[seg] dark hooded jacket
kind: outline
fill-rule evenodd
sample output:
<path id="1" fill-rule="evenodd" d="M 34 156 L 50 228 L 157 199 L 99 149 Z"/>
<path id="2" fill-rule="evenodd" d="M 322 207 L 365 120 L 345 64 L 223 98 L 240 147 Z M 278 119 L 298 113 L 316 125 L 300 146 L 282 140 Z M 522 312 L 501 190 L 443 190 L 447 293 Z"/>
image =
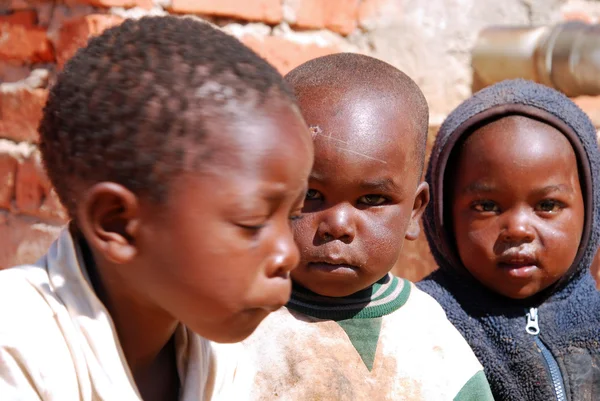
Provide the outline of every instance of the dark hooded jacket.
<path id="1" fill-rule="evenodd" d="M 434 297 L 444 308 L 449 319 L 465 337 L 484 367 L 496 400 L 535 401 L 565 400 L 576 401 L 600 401 L 600 295 L 588 270 L 599 244 L 600 202 L 600 160 L 595 129 L 587 115 L 565 96 L 550 88 L 524 80 L 513 80 L 500 83 L 478 92 L 452 112 L 441 127 L 433 149 L 427 172 L 427 180 L 431 185 L 432 197 L 424 218 L 425 230 L 433 255 L 440 268 L 417 285 Z M 584 230 L 575 261 L 566 274 L 550 288 L 526 300 L 513 300 L 492 292 L 479 283 L 464 267 L 458 258 L 452 233 L 445 216 L 446 208 L 443 197 L 446 165 L 452 150 L 459 140 L 490 120 L 506 115 L 522 115 L 544 122 L 560 130 L 570 141 L 577 155 L 585 208 Z M 526 332 L 527 313 L 537 307 L 539 334 L 535 335 Z"/>

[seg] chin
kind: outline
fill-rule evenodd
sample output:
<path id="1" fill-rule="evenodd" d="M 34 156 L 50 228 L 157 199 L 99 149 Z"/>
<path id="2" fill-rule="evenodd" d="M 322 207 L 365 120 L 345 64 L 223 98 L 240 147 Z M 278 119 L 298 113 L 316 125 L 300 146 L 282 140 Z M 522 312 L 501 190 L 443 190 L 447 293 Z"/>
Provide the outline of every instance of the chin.
<path id="1" fill-rule="evenodd" d="M 304 287 L 317 294 L 323 296 L 337 298 L 348 296 L 360 291 L 366 287 L 362 288 L 357 285 L 351 285 L 343 283 L 329 283 L 321 285 L 311 285 L 305 286 L 304 284 L 300 283 Z"/>
<path id="2" fill-rule="evenodd" d="M 537 294 L 537 292 L 533 290 L 523 288 L 510 290 L 502 290 L 490 288 L 495 292 L 508 298 L 516 300 L 524 300 Z"/>
<path id="3" fill-rule="evenodd" d="M 244 311 L 232 318 L 227 320 L 221 327 L 220 325 L 218 332 L 216 330 L 212 332 L 210 337 L 206 336 L 205 338 L 218 343 L 234 343 L 243 341 L 253 333 L 264 319 L 268 316 L 269 312 L 263 309 L 249 309 L 251 310 Z"/>

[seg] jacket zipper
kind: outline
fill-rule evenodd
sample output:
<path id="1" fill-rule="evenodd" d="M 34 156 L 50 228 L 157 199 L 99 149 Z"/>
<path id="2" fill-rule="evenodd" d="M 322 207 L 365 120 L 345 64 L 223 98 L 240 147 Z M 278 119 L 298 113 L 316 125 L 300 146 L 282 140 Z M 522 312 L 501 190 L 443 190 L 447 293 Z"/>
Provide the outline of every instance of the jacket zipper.
<path id="1" fill-rule="evenodd" d="M 540 330 L 538 322 L 538 312 L 537 308 L 530 308 L 527 314 L 527 320 L 526 329 L 527 333 L 533 336 L 536 344 L 540 350 L 545 362 L 552 381 L 556 396 L 558 401 L 567 401 L 567 400 L 564 388 L 564 382 L 558 363 L 550 351 L 541 340 L 539 337 Z"/>

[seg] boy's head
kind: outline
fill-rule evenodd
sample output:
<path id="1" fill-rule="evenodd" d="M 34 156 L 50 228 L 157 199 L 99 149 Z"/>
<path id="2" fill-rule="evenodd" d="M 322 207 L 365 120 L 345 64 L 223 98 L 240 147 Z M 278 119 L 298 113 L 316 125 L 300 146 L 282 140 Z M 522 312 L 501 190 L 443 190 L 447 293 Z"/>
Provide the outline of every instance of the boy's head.
<path id="1" fill-rule="evenodd" d="M 428 124 L 428 105 L 418 86 L 407 76 L 387 63 L 365 56 L 354 54 L 336 54 L 309 61 L 290 72 L 285 78 L 291 85 L 299 102 L 302 113 L 312 133 L 315 149 L 315 162 L 309 180 L 309 187 L 304 206 L 302 219 L 294 223 L 294 234 L 301 253 L 300 266 L 291 274 L 294 281 L 318 294 L 337 297 L 351 294 L 366 288 L 386 275 L 398 259 L 404 239 L 414 240 L 419 234 L 419 219 L 429 198 L 427 184 L 421 181 Z"/>
<path id="2" fill-rule="evenodd" d="M 248 336 L 268 313 L 286 303 L 290 293 L 289 272 L 300 259 L 290 229 L 290 219 L 300 214 L 313 156 L 311 137 L 294 103 L 293 95 L 275 69 L 235 39 L 202 22 L 190 18 L 156 17 L 126 22 L 93 39 L 69 61 L 51 91 L 40 127 L 42 153 L 46 167 L 58 194 L 90 246 L 100 276 L 110 296 L 128 298 L 184 324 L 205 337 L 218 341 L 236 341 Z"/>
<path id="3" fill-rule="evenodd" d="M 452 267 L 467 272 L 486 287 L 499 294 L 512 299 L 527 299 L 534 296 L 545 297 L 567 284 L 571 279 L 585 275 L 598 248 L 598 236 L 592 228 L 598 224 L 598 150 L 594 128 L 589 119 L 572 101 L 553 89 L 529 81 L 515 80 L 500 83 L 480 91 L 453 111 L 441 127 L 432 152 L 427 178 L 432 188 L 432 203 L 425 216 L 426 233 L 433 253 L 442 268 Z"/>
<path id="4" fill-rule="evenodd" d="M 494 120 L 474 130 L 454 152 L 449 201 L 457 251 L 467 270 L 485 286 L 507 297 L 519 299 L 529 297 L 547 288 L 563 276 L 570 268 L 578 251 L 584 224 L 584 205 L 576 155 L 568 139 L 554 127 L 528 117 L 513 115 Z"/>

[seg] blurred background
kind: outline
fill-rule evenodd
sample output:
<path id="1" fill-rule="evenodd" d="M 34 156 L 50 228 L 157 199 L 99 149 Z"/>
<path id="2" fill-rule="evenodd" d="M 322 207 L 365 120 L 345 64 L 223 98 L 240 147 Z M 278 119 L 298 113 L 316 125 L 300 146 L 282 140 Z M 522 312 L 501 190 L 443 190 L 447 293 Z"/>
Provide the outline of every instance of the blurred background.
<path id="1" fill-rule="evenodd" d="M 439 125 L 448 113 L 475 90 L 505 78 L 524 77 L 556 87 L 575 99 L 600 128 L 600 49 L 600 6 L 599 0 L 142 0 L 0 0 L 0 268 L 33 261 L 43 254 L 67 219 L 44 173 L 37 148 L 37 126 L 49 86 L 68 58 L 91 37 L 127 18 L 138 18 L 146 15 L 187 14 L 198 16 L 223 28 L 267 59 L 284 74 L 299 64 L 312 58 L 336 52 L 357 52 L 377 57 L 394 65 L 412 77 L 426 94 L 431 110 L 429 145 L 433 142 Z M 396 274 L 417 281 L 435 268 L 424 237 L 415 242 L 408 243 L 395 269 Z"/>

